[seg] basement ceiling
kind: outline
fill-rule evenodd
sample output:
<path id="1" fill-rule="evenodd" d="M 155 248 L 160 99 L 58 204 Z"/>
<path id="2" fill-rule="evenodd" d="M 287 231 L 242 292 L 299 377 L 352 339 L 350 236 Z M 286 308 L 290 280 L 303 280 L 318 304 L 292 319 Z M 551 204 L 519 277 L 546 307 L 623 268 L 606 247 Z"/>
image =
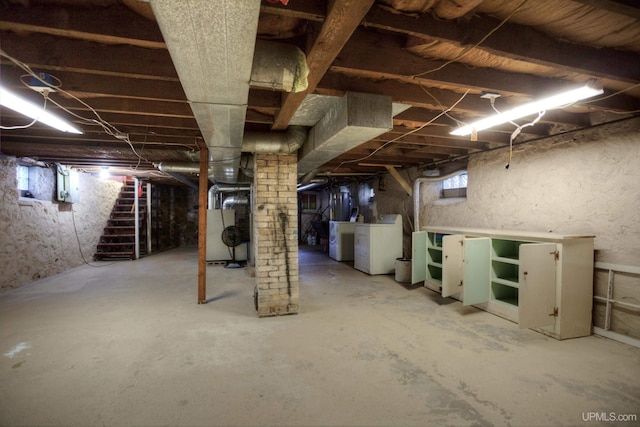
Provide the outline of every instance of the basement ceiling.
<path id="1" fill-rule="evenodd" d="M 535 125 L 523 128 L 514 143 L 534 140 L 640 115 L 640 4 L 632 0 L 333 0 L 264 0 L 260 5 L 257 38 L 295 45 L 305 53 L 309 70 L 307 91 L 291 93 L 250 85 L 244 126 L 245 132 L 284 132 L 290 124 L 310 126 L 322 116 L 322 111 L 350 91 L 390 97 L 394 104 L 393 129 L 342 153 L 317 168 L 317 173 L 337 180 L 364 178 L 387 172 L 389 167 L 450 168 L 465 164 L 469 154 L 508 145 L 515 127 L 510 124 L 479 132 L 476 140 L 448 134 L 461 122 L 467 122 L 493 113 L 490 101 L 480 96 L 486 92 L 499 94 L 494 106 L 501 110 L 596 78 L 603 85 L 604 94 L 594 99 L 546 113 Z M 0 108 L 1 154 L 72 165 L 92 172 L 105 166 L 155 181 L 178 183 L 197 179 L 187 174 L 176 179 L 156 168 L 159 162 L 195 162 L 205 143 L 150 5 L 138 0 L 5 0 L 0 2 L 1 84 L 42 105 L 43 97 L 29 88 L 24 64 L 36 72 L 50 73 L 61 90 L 50 94 L 46 105 L 82 129 L 83 135 L 66 134 L 36 123 L 28 127 L 30 120 L 4 107 Z M 520 126 L 533 119 L 518 120 Z"/>

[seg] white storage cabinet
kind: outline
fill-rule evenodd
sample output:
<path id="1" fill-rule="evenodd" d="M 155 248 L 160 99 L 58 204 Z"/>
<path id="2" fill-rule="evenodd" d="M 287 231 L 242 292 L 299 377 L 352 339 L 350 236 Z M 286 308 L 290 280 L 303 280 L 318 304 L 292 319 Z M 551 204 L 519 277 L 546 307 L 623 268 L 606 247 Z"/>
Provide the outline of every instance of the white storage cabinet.
<path id="1" fill-rule="evenodd" d="M 423 279 L 425 287 L 441 293 L 443 297 L 452 296 L 458 299 L 465 305 L 473 305 L 518 323 L 521 328 L 533 328 L 554 338 L 561 339 L 590 335 L 593 297 L 593 236 L 442 227 L 424 227 L 425 231 L 413 233 L 414 255 L 412 276 L 414 284 Z"/>

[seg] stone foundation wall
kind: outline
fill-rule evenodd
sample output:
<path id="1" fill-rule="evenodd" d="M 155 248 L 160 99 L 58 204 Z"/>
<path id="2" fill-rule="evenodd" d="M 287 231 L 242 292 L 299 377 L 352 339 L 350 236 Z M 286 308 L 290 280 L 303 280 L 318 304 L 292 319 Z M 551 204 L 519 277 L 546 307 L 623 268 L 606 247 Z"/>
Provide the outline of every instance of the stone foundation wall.
<path id="1" fill-rule="evenodd" d="M 47 199 L 32 199 L 20 198 L 17 188 L 16 159 L 5 158 L 0 161 L 0 263 L 2 270 L 0 277 L 0 291 L 21 287 L 33 281 L 56 274 L 92 261 L 98 241 L 123 183 L 110 180 L 102 180 L 85 173 L 80 173 L 79 203 L 71 204 L 54 202 L 51 188 L 55 188 L 55 169 L 36 168 L 38 188 L 50 188 L 41 192 L 34 190 L 34 195 Z"/>
<path id="2" fill-rule="evenodd" d="M 255 296 L 256 308 L 260 317 L 297 313 L 299 292 L 298 260 L 297 199 L 297 155 L 261 154 L 257 153 L 254 157 L 254 245 L 256 284 Z"/>
<path id="3" fill-rule="evenodd" d="M 421 190 L 420 225 L 501 229 L 595 235 L 595 261 L 640 267 L 640 118 L 615 124 L 515 147 L 509 170 L 505 170 L 509 152 L 505 149 L 472 155 L 468 165 L 469 181 L 466 200 L 446 204 L 440 199 L 440 183 L 422 184 Z M 613 304 L 611 330 L 640 339 L 640 316 L 637 311 Z M 640 275 L 615 274 L 614 299 L 640 305 Z M 376 192 L 377 209 L 386 212 L 393 206 L 412 202 L 387 178 L 387 192 Z M 607 271 L 597 270 L 594 275 L 595 295 L 605 296 L 607 288 Z M 594 325 L 604 326 L 605 304 L 594 302 Z M 407 176 L 410 181 L 419 174 L 409 170 Z"/>

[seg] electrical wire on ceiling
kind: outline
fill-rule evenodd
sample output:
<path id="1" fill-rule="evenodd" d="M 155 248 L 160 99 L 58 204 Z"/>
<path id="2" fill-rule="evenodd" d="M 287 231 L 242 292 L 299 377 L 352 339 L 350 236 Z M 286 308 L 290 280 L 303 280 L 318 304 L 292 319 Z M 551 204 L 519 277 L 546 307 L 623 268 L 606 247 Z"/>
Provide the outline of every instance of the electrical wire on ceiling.
<path id="1" fill-rule="evenodd" d="M 410 77 L 414 78 L 423 76 L 427 74 L 435 72 L 441 70 L 447 66 L 457 61 L 463 57 L 473 49 L 477 48 L 493 34 L 511 19 L 529 0 L 525 0 L 518 6 L 508 15 L 495 27 L 490 31 L 479 41 L 475 44 L 471 46 L 465 48 L 458 54 L 452 59 L 433 69 L 425 71 L 424 72 L 412 75 Z"/>
<path id="2" fill-rule="evenodd" d="M 449 114 L 448 109 L 447 112 L 445 108 L 438 99 L 426 89 L 422 83 L 423 82 L 418 82 L 419 85 L 421 89 L 435 101 L 443 112 L 445 112 L 445 116 L 456 122 L 459 125 L 464 126 L 468 125 L 468 124 L 460 120 Z"/>
<path id="3" fill-rule="evenodd" d="M 467 90 L 457 101 L 448 108 L 440 113 L 430 120 L 419 127 L 390 140 L 385 143 L 366 156 L 358 159 L 350 160 L 346 160 L 342 162 L 331 171 L 332 173 L 334 172 L 345 164 L 359 162 L 367 159 L 371 157 L 384 148 L 392 143 L 397 141 L 400 139 L 419 131 L 428 126 L 444 115 L 445 115 L 454 108 L 466 97 L 470 90 Z"/>
<path id="4" fill-rule="evenodd" d="M 30 123 L 25 125 L 9 126 L 0 126 L 0 129 L 4 130 L 8 130 L 25 129 L 29 128 L 35 124 L 38 121 L 39 117 L 35 117 Z M 43 112 L 46 111 L 48 98 L 48 92 L 47 94 L 46 92 L 42 94 L 44 99 L 42 110 Z"/>
<path id="5" fill-rule="evenodd" d="M 639 87 L 640 83 L 635 84 L 610 94 L 602 97 L 581 102 L 581 104 L 586 104 L 601 101 L 615 96 L 633 89 Z M 634 114 L 640 112 L 640 110 L 628 111 L 620 112 L 622 111 L 608 110 L 603 110 L 605 111 L 618 114 Z"/>
<path id="6" fill-rule="evenodd" d="M 522 129 L 534 125 L 542 118 L 546 111 L 539 111 L 537 118 L 530 122 L 525 124 L 521 125 L 512 121 L 508 122 L 513 125 L 517 128 L 511 133 L 509 141 L 509 155 L 507 164 L 505 165 L 505 169 L 509 169 L 512 158 L 513 150 L 513 143 L 516 137 L 521 133 Z M 498 114 L 502 113 L 497 109 L 495 105 L 495 101 L 496 97 L 491 97 L 489 98 L 492 109 Z"/>
<path id="7" fill-rule="evenodd" d="M 113 125 L 102 118 L 97 111 L 88 104 L 74 95 L 64 90 L 61 84 L 54 85 L 42 78 L 36 73 L 25 63 L 7 54 L 4 50 L 0 49 L 0 56 L 4 57 L 11 61 L 26 72 L 28 76 L 32 77 L 53 90 L 60 92 L 78 102 L 91 111 L 95 115 L 96 119 L 87 118 L 79 115 L 68 109 L 49 97 L 44 97 L 53 104 L 80 120 L 86 124 L 99 126 L 109 135 L 126 143 L 139 160 L 137 166 L 132 170 L 137 170 L 141 160 L 151 164 L 152 162 L 139 154 L 135 149 L 130 139 L 128 134 L 120 131 Z M 26 85 L 23 79 L 24 75 L 21 78 L 21 82 Z M 61 81 L 56 77 L 51 76 L 59 82 Z"/>

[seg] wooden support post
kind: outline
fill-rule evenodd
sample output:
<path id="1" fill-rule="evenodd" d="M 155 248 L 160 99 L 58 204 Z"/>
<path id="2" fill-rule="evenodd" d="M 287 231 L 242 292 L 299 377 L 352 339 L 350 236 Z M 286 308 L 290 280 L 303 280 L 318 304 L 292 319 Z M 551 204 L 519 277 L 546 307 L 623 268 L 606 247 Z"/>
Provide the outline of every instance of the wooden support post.
<path id="1" fill-rule="evenodd" d="M 147 182 L 146 187 L 146 214 L 147 236 L 147 241 L 146 250 L 148 255 L 152 253 L 152 223 L 151 218 L 152 214 L 151 207 L 151 184 Z"/>
<path id="2" fill-rule="evenodd" d="M 199 196 L 198 223 L 198 304 L 206 304 L 206 245 L 207 223 L 207 215 L 208 175 L 208 149 L 205 147 L 201 147 L 200 152 Z"/>
<path id="3" fill-rule="evenodd" d="M 391 175 L 402 187 L 409 196 L 412 196 L 412 188 L 393 166 L 386 165 L 385 167 Z"/>

